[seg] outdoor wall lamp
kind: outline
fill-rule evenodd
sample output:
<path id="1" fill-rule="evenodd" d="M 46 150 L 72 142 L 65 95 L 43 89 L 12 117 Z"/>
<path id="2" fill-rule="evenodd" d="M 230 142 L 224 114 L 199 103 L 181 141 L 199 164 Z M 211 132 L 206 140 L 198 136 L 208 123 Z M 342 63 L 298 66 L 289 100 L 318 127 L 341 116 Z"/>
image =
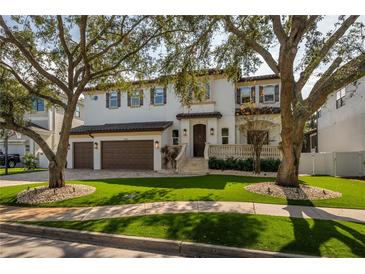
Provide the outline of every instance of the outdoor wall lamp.
<path id="1" fill-rule="evenodd" d="M 214 128 L 210 128 L 210 135 L 214 135 Z"/>
<path id="2" fill-rule="evenodd" d="M 94 142 L 94 149 L 97 150 L 98 148 L 98 142 Z"/>
<path id="3" fill-rule="evenodd" d="M 183 129 L 183 136 L 187 136 L 187 129 Z"/>
<path id="4" fill-rule="evenodd" d="M 158 149 L 160 148 L 160 145 L 158 141 L 155 141 L 155 148 Z"/>
<path id="5" fill-rule="evenodd" d="M 70 144 L 68 144 L 67 149 L 68 150 L 70 150 Z"/>

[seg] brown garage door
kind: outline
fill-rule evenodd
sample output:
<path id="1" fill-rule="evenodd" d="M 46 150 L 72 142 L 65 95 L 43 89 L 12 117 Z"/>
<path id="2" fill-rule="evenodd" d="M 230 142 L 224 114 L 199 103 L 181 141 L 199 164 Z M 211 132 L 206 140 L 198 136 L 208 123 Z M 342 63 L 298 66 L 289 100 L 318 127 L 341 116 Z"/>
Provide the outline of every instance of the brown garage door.
<path id="1" fill-rule="evenodd" d="M 78 168 L 93 169 L 93 142 L 75 142 L 73 152 L 74 150 L 74 168 Z"/>
<path id="2" fill-rule="evenodd" d="M 102 169 L 130 169 L 149 170 L 153 170 L 153 140 L 144 140 L 142 141 L 106 141 L 102 142 Z"/>

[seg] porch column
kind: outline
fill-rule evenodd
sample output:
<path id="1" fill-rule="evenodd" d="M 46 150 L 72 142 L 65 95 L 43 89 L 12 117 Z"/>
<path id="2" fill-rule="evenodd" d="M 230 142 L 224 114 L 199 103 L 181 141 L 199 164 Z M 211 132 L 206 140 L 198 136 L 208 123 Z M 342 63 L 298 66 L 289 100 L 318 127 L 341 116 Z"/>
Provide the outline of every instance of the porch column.
<path id="1" fill-rule="evenodd" d="M 236 126 L 235 129 L 235 140 L 236 138 L 235 143 L 236 144 L 240 144 L 240 131 L 239 126 Z"/>

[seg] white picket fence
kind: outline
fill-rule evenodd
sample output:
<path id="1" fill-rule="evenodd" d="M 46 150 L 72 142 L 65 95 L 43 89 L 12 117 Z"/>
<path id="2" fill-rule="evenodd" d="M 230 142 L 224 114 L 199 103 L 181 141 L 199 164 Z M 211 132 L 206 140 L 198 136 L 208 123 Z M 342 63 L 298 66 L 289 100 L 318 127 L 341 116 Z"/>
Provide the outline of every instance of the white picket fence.
<path id="1" fill-rule="evenodd" d="M 353 152 L 336 152 L 314 153 L 302 153 L 301 156 L 299 170 L 300 174 L 321 175 L 341 176 L 352 177 L 365 176 L 365 151 L 357 151 Z"/>
<path id="2" fill-rule="evenodd" d="M 222 159 L 226 159 L 231 157 L 236 158 L 242 159 L 253 158 L 253 145 L 226 144 L 228 145 L 216 145 L 206 144 L 206 149 L 208 152 L 208 157 L 214 157 Z M 281 159 L 281 153 L 278 147 L 276 146 L 264 145 L 262 149 L 261 156 L 262 159 Z"/>

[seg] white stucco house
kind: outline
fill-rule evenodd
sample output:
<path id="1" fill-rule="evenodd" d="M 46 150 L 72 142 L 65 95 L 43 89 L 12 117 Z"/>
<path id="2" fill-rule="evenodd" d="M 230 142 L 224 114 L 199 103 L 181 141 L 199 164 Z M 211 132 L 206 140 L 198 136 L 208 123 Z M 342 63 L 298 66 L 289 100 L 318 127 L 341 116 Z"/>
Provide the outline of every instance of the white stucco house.
<path id="1" fill-rule="evenodd" d="M 50 147 L 52 150 L 56 151 L 59 140 L 59 137 L 62 125 L 63 117 L 63 110 L 53 106 L 48 106 L 46 101 L 41 98 L 33 98 L 32 112 L 26 114 L 24 119 L 31 129 L 40 134 Z M 35 141 L 28 137 L 19 133 L 17 133 L 8 139 L 8 154 L 19 154 L 22 158 L 26 152 L 34 154 L 38 159 L 40 168 L 48 168 L 48 161 L 42 150 Z M 72 126 L 75 127 L 79 126 L 83 124 L 83 103 L 81 99 L 77 106 L 74 117 Z M 0 139 L 0 148 L 3 152 L 5 151 L 4 144 L 4 140 Z"/>
<path id="2" fill-rule="evenodd" d="M 340 152 L 365 151 L 365 77 L 364 77 L 354 83 L 343 88 L 329 96 L 325 104 L 323 105 L 318 113 L 318 152 Z"/>
<path id="3" fill-rule="evenodd" d="M 221 156 L 226 157 L 233 156 L 242 157 L 247 155 L 250 140 L 249 133 L 245 127 L 246 120 L 242 118 L 240 107 L 243 102 L 253 102 L 260 111 L 258 115 L 264 120 L 270 121 L 270 126 L 261 130 L 267 130 L 267 144 L 263 154 L 280 155 L 277 146 L 280 141 L 280 79 L 273 75 L 267 75 L 255 77 L 246 77 L 235 83 L 228 80 L 221 72 L 211 71 L 208 77 L 204 77 L 205 95 L 201 101 L 195 100 L 188 106 L 181 103 L 180 99 L 175 93 L 173 84 L 161 85 L 158 80 L 149 81 L 145 84 L 136 86 L 136 90 L 127 92 L 117 91 L 112 89 L 106 91 L 90 90 L 84 92 L 84 125 L 72 129 L 67 162 L 69 168 L 112 169 L 142 169 L 159 170 L 163 168 L 161 150 L 163 146 L 179 146 L 181 150 L 177 159 L 181 162 L 196 158 L 205 159 L 211 156 Z"/>

